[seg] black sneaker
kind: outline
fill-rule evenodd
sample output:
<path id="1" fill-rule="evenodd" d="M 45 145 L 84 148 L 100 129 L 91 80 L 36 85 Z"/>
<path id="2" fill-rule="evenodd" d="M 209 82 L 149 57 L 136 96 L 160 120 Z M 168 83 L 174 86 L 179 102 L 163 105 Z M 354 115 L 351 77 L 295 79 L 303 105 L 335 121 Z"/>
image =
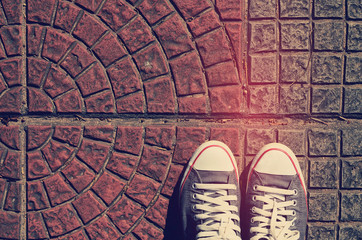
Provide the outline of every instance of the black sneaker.
<path id="1" fill-rule="evenodd" d="M 195 152 L 190 160 L 183 177 L 180 187 L 180 196 L 181 222 L 184 238 L 188 240 L 195 239 L 231 239 L 236 240 L 241 239 L 239 214 L 240 202 L 240 197 L 239 176 L 236 162 L 232 153 L 226 145 L 217 141 L 210 141 L 201 145 Z"/>
<path id="2" fill-rule="evenodd" d="M 257 240 L 255 239 L 291 240 L 304 239 L 306 230 L 307 217 L 308 211 L 306 197 L 306 189 L 303 176 L 297 159 L 291 150 L 287 147 L 278 143 L 271 143 L 262 148 L 252 161 L 248 176 L 246 190 L 245 203 L 244 207 L 245 211 L 245 220 L 243 224 L 243 235 L 248 239 Z"/>

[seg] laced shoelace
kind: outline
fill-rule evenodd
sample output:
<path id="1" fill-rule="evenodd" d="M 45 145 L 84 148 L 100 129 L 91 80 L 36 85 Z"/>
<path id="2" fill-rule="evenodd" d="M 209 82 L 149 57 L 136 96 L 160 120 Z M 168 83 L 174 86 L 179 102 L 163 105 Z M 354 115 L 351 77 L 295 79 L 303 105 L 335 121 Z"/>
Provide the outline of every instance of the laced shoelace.
<path id="1" fill-rule="evenodd" d="M 293 226 L 296 217 L 289 221 L 287 221 L 286 216 L 295 216 L 296 212 L 293 210 L 287 210 L 287 207 L 293 206 L 297 205 L 295 200 L 287 201 L 285 200 L 286 196 L 296 195 L 297 194 L 296 190 L 288 190 L 276 188 L 261 186 L 254 186 L 254 190 L 266 193 L 262 196 L 257 195 L 253 196 L 253 201 L 260 201 L 264 202 L 262 210 L 256 207 L 253 207 L 252 210 L 257 215 L 251 219 L 252 223 L 256 221 L 259 225 L 255 227 L 251 227 L 250 232 L 256 234 L 250 239 L 253 240 L 265 239 L 270 240 L 298 240 L 300 235 L 299 231 L 295 230 L 294 231 L 290 230 L 290 227 Z"/>
<path id="2" fill-rule="evenodd" d="M 236 240 L 241 239 L 236 233 L 236 232 L 240 234 L 240 226 L 235 223 L 240 223 L 238 214 L 238 210 L 237 206 L 230 205 L 228 201 L 237 201 L 237 195 L 228 195 L 228 190 L 236 190 L 236 186 L 233 184 L 205 184 L 195 183 L 192 187 L 197 190 L 201 190 L 203 194 L 197 193 L 193 194 L 193 199 L 199 200 L 197 204 L 193 205 L 194 210 L 200 210 L 201 213 L 195 215 L 195 218 L 199 223 L 197 227 L 198 232 L 196 239 L 208 240 L 217 239 L 231 239 Z"/>

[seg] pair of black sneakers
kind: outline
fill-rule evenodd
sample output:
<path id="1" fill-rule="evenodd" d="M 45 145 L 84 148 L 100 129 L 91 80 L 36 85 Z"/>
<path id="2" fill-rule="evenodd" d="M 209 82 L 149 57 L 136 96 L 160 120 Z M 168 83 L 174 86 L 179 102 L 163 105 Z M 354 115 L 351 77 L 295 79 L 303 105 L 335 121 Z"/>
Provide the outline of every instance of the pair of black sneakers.
<path id="1" fill-rule="evenodd" d="M 290 240 L 304 239 L 306 228 L 307 216 L 306 185 L 297 159 L 289 148 L 279 143 L 272 143 L 263 147 L 252 161 L 247 178 L 245 198 L 241 207 L 239 176 L 237 165 L 234 157 L 231 151 L 224 143 L 216 141 L 210 141 L 201 145 L 195 152 L 189 162 L 180 185 L 180 198 L 181 224 L 183 229 L 184 239 L 236 239 L 241 239 L 241 232 L 243 232 L 243 238 L 255 240 L 257 239 Z"/>

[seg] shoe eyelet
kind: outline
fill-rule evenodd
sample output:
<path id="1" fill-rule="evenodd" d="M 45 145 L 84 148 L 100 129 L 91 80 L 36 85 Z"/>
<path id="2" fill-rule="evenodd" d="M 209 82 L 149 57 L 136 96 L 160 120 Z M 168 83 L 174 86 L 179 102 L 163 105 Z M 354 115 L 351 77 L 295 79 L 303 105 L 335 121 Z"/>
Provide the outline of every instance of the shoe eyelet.
<path id="1" fill-rule="evenodd" d="M 293 200 L 293 206 L 297 206 L 297 200 Z"/>
<path id="2" fill-rule="evenodd" d="M 298 195 L 298 190 L 296 189 L 292 190 L 294 191 L 294 195 Z"/>
<path id="3" fill-rule="evenodd" d="M 256 209 L 255 205 L 254 208 L 253 206 L 251 210 L 253 214 L 254 213 L 257 211 L 255 211 Z"/>
<path id="4" fill-rule="evenodd" d="M 296 216 L 296 211 L 294 210 L 293 209 L 292 216 Z"/>
<path id="5" fill-rule="evenodd" d="M 196 199 L 196 194 L 192 194 L 192 198 L 195 199 Z"/>
<path id="6" fill-rule="evenodd" d="M 257 185 L 254 185 L 253 187 L 253 191 L 257 191 Z"/>
<path id="7" fill-rule="evenodd" d="M 256 201 L 256 196 L 254 194 L 252 197 L 252 201 L 256 202 L 254 201 Z"/>
<path id="8" fill-rule="evenodd" d="M 193 205 L 192 208 L 193 210 L 197 210 L 196 207 L 196 205 Z"/>
<path id="9" fill-rule="evenodd" d="M 254 218 L 251 218 L 250 222 L 252 223 L 256 222 L 254 220 Z"/>
<path id="10" fill-rule="evenodd" d="M 194 182 L 191 187 L 193 188 L 191 189 L 196 189 L 196 184 Z"/>

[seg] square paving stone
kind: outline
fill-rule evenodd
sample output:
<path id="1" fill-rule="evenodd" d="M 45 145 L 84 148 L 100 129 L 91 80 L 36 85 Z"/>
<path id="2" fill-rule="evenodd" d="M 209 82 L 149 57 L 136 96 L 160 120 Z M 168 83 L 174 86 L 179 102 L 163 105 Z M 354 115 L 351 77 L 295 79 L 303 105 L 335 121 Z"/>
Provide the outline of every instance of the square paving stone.
<path id="1" fill-rule="evenodd" d="M 308 18 L 309 14 L 309 10 L 310 2 L 307 0 L 280 0 L 280 17 L 283 18 Z"/>
<path id="2" fill-rule="evenodd" d="M 341 89 L 340 87 L 330 88 L 321 88 L 313 87 L 312 90 L 312 113 L 336 113 L 340 112 L 341 93 Z"/>
<path id="3" fill-rule="evenodd" d="M 362 88 L 358 86 L 355 88 L 349 87 L 345 87 L 344 92 L 344 113 L 353 114 L 361 114 L 362 112 Z"/>
<path id="4" fill-rule="evenodd" d="M 314 192 L 309 194 L 309 212 L 308 219 L 311 221 L 336 221 L 338 217 L 338 197 L 337 193 L 318 193 Z"/>
<path id="5" fill-rule="evenodd" d="M 357 22 L 358 23 L 349 23 L 348 25 L 347 44 L 347 49 L 353 51 L 361 51 L 362 49 L 361 33 L 362 31 L 362 24 Z"/>
<path id="6" fill-rule="evenodd" d="M 314 54 L 312 60 L 312 83 L 319 84 L 335 84 L 340 83 L 342 82 L 343 66 L 343 57 L 340 55 L 334 55 Z"/>
<path id="7" fill-rule="evenodd" d="M 346 65 L 345 82 L 348 83 L 362 83 L 362 70 L 361 72 L 362 66 L 362 57 L 360 56 L 347 56 L 346 59 Z"/>
<path id="8" fill-rule="evenodd" d="M 343 51 L 344 47 L 344 31 L 345 25 L 344 23 L 339 21 L 321 22 L 320 23 L 319 21 L 314 23 L 313 29 L 314 37 L 314 49 L 317 50 L 322 50 L 339 51 Z"/>
<path id="9" fill-rule="evenodd" d="M 309 155 L 312 156 L 336 156 L 337 154 L 337 132 L 333 130 L 321 130 L 313 129 L 308 132 L 308 139 Z"/>
<path id="10" fill-rule="evenodd" d="M 280 26 L 281 38 L 281 49 L 284 50 L 308 50 L 310 41 L 309 39 L 310 33 L 310 29 L 309 22 L 300 22 L 294 21 L 292 22 L 281 22 Z"/>
<path id="11" fill-rule="evenodd" d="M 310 187 L 315 188 L 337 188 L 338 186 L 338 180 L 339 176 L 338 171 L 338 162 L 335 160 L 310 160 L 309 175 L 309 181 Z"/>
<path id="12" fill-rule="evenodd" d="M 335 17 L 342 18 L 344 15 L 344 8 L 343 10 L 344 1 L 342 0 L 315 0 L 314 3 L 314 15 L 315 17 L 324 18 L 331 18 L 329 17 L 337 18 Z"/>
<path id="13" fill-rule="evenodd" d="M 309 225 L 308 228 L 308 239 L 317 239 L 330 240 L 334 240 L 336 235 L 337 226 L 333 225 L 327 225 L 321 226 Z"/>
<path id="14" fill-rule="evenodd" d="M 296 55 L 286 54 L 283 53 L 280 60 L 281 64 L 280 81 L 284 83 L 288 82 L 289 83 L 307 83 L 309 80 L 310 73 L 310 69 L 309 64 L 311 56 L 308 54 L 300 54 Z"/>
<path id="15" fill-rule="evenodd" d="M 360 192 L 343 192 L 341 195 L 341 221 L 362 221 L 362 204 L 361 206 L 362 198 L 362 193 Z"/>
<path id="16" fill-rule="evenodd" d="M 342 188 L 354 188 L 359 189 L 357 188 L 362 188 L 362 180 L 361 182 L 362 176 L 362 160 L 342 160 L 342 174 L 341 178 L 342 184 Z"/>
<path id="17" fill-rule="evenodd" d="M 348 239 L 359 240 L 362 235 L 362 225 L 360 224 L 356 224 L 358 225 L 344 226 L 340 226 L 339 231 L 340 240 L 341 239 Z"/>
<path id="18" fill-rule="evenodd" d="M 347 156 L 358 156 L 362 155 L 362 130 L 360 129 L 349 129 L 347 130 L 343 130 L 342 133 L 342 155 Z"/>

